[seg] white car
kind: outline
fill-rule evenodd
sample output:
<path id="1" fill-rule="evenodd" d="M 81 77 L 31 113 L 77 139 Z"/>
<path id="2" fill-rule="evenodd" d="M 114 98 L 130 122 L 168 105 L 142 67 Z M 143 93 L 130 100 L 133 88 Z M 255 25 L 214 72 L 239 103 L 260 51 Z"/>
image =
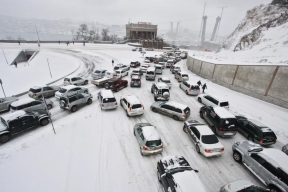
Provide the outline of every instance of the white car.
<path id="1" fill-rule="evenodd" d="M 150 60 L 146 59 L 145 58 L 144 63 L 150 63 Z"/>
<path id="2" fill-rule="evenodd" d="M 147 64 L 143 64 L 140 68 L 140 70 L 142 73 L 146 73 L 146 72 L 148 68 L 149 67 L 151 66 Z"/>
<path id="3" fill-rule="evenodd" d="M 133 95 L 129 95 L 121 97 L 120 102 L 120 104 L 126 112 L 127 117 L 140 115 L 144 114 L 144 107 L 142 103 L 140 101 L 137 96 Z"/>
<path id="4" fill-rule="evenodd" d="M 128 76 L 128 71 L 126 70 L 119 69 L 114 72 L 116 72 L 116 76 L 117 78 L 121 78 L 125 76 Z"/>
<path id="5" fill-rule="evenodd" d="M 187 95 L 199 95 L 200 93 L 200 88 L 197 84 L 193 84 L 195 83 L 191 81 L 184 81 L 180 83 L 179 86 Z"/>
<path id="6" fill-rule="evenodd" d="M 195 145 L 196 150 L 198 153 L 202 153 L 205 157 L 220 156 L 224 153 L 224 147 L 220 142 L 216 136 L 209 127 L 205 124 L 201 123 L 196 120 L 188 120 L 190 121 L 185 121 L 184 124 L 183 131 L 189 135 L 192 141 Z"/>
<path id="7" fill-rule="evenodd" d="M 67 77 L 65 78 L 64 79 L 64 83 L 65 87 L 67 85 L 86 85 L 88 84 L 88 80 L 81 77 Z"/>
<path id="8" fill-rule="evenodd" d="M 78 87 L 74 85 L 70 85 L 63 87 L 58 90 L 55 94 L 55 98 L 59 101 L 61 96 L 70 92 L 86 93 L 87 94 L 89 93 L 88 89 L 84 87 Z"/>
<path id="9" fill-rule="evenodd" d="M 229 102 L 226 100 L 220 100 L 210 95 L 206 94 L 202 94 L 198 96 L 198 102 L 202 103 L 207 106 L 215 106 L 226 107 L 224 108 L 229 109 Z"/>
<path id="10" fill-rule="evenodd" d="M 172 86 L 172 84 L 169 78 L 164 76 L 163 76 L 158 78 L 158 82 L 162 82 L 166 83 L 169 87 L 170 90 Z"/>

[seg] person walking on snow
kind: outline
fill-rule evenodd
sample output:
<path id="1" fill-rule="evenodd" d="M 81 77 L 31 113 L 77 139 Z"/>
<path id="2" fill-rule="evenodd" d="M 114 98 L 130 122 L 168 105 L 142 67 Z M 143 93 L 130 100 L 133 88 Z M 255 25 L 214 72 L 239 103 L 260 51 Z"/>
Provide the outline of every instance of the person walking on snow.
<path id="1" fill-rule="evenodd" d="M 207 90 L 207 86 L 205 82 L 202 87 L 202 91 L 203 89 L 202 93 L 205 93 L 204 91 L 205 91 L 206 88 Z"/>
<path id="2" fill-rule="evenodd" d="M 200 79 L 197 83 L 199 87 L 202 86 L 201 80 Z"/>
<path id="3" fill-rule="evenodd" d="M 114 68 L 114 60 L 112 60 L 112 65 Z"/>

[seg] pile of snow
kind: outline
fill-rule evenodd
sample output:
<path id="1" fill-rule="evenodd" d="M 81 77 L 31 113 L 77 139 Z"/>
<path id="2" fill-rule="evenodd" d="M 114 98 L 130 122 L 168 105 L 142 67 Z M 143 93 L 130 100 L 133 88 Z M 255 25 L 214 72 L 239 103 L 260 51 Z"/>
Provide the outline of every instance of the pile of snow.
<path id="1" fill-rule="evenodd" d="M 252 9 L 248 11 L 246 16 L 241 22 L 231 35 L 225 40 L 222 47 L 216 54 L 206 53 L 195 53 L 201 59 L 209 59 L 231 64 L 247 63 L 282 64 L 288 64 L 287 47 L 288 49 L 288 24 L 286 20 L 279 22 L 276 18 L 281 18 L 282 20 L 281 14 L 286 17 L 288 15 L 288 11 L 287 7 L 278 5 L 270 5 L 261 5 Z M 247 42 L 244 46 L 243 39 L 246 36 L 249 40 L 249 45 Z M 241 51 L 238 47 L 234 53 L 235 47 L 242 41 L 241 47 Z M 257 29 L 261 29 L 257 31 L 257 38 L 252 35 Z M 276 20 L 276 22 L 270 25 L 271 21 Z M 259 27 L 265 25 L 266 23 L 268 27 Z M 252 37 L 256 38 L 251 40 L 251 36 Z"/>

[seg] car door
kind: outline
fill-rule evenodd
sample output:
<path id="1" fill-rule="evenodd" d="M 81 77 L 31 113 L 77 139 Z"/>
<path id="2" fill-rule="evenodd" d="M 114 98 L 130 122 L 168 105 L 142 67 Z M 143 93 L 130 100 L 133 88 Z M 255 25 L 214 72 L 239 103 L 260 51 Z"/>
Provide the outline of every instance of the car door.
<path id="1" fill-rule="evenodd" d="M 243 134 L 246 138 L 248 135 L 247 127 L 246 126 L 248 125 L 248 121 L 245 119 L 240 119 L 239 121 L 238 119 L 239 133 L 240 131 L 242 135 Z"/>
<path id="2" fill-rule="evenodd" d="M 12 135 L 17 134 L 17 133 L 22 131 L 23 127 L 22 128 L 22 123 L 19 119 L 18 117 L 17 119 L 11 120 L 9 123 L 9 127 L 11 131 L 11 133 Z"/>
<path id="3" fill-rule="evenodd" d="M 76 96 L 77 100 L 77 104 L 80 105 L 86 104 L 85 97 L 81 94 L 80 94 Z"/>
<path id="4" fill-rule="evenodd" d="M 20 117 L 19 119 L 22 123 L 22 130 L 24 130 L 32 127 L 36 125 L 38 122 L 37 123 L 33 116 L 27 115 L 24 116 Z"/>
<path id="5" fill-rule="evenodd" d="M 189 133 L 194 144 L 198 143 L 197 142 L 196 134 L 197 130 L 195 127 L 191 127 Z"/>
<path id="6" fill-rule="evenodd" d="M 43 102 L 39 101 L 34 101 L 31 103 L 32 105 L 30 109 L 37 110 L 45 110 L 46 108 L 45 104 Z"/>
<path id="7" fill-rule="evenodd" d="M 213 124 L 211 120 L 211 116 L 210 118 L 211 114 L 215 114 L 214 113 L 211 109 L 210 107 L 205 107 L 207 108 L 203 110 L 205 110 L 203 114 L 203 115 L 204 118 L 211 127 Z"/>
<path id="8" fill-rule="evenodd" d="M 51 96 L 51 90 L 54 90 L 52 88 L 48 87 L 44 87 L 42 88 L 43 92 L 42 92 L 44 97 L 48 97 Z"/>
<path id="9" fill-rule="evenodd" d="M 137 141 L 139 145 L 140 146 L 141 146 L 140 143 L 140 135 L 142 134 L 142 130 L 139 126 L 135 131 L 135 135 L 137 139 Z"/>
<path id="10" fill-rule="evenodd" d="M 127 112 L 128 107 L 128 103 L 126 99 L 124 98 L 123 97 L 122 102 L 123 107 Z"/>
<path id="11" fill-rule="evenodd" d="M 164 114 L 162 115 L 166 115 L 168 112 L 167 113 L 168 107 L 166 104 L 162 104 L 164 105 L 161 105 L 159 109 L 159 113 Z"/>
<path id="12" fill-rule="evenodd" d="M 210 106 L 214 104 L 211 102 L 211 97 L 208 95 L 202 97 L 204 98 L 202 102 L 207 106 Z"/>
<path id="13" fill-rule="evenodd" d="M 267 161 L 264 159 L 257 153 L 248 154 L 246 153 L 244 157 L 244 161 L 248 167 L 252 169 L 258 176 L 259 173 L 260 168 L 261 170 L 262 164 L 263 164 Z"/>
<path id="14" fill-rule="evenodd" d="M 173 117 L 175 113 L 175 109 L 176 111 L 175 107 L 168 105 L 167 106 L 167 111 L 166 115 L 170 117 Z"/>
<path id="15" fill-rule="evenodd" d="M 74 91 L 78 93 L 83 93 L 83 92 L 82 88 L 78 87 L 77 87 L 72 90 L 70 91 Z"/>
<path id="16" fill-rule="evenodd" d="M 6 110 L 8 108 L 7 105 L 8 107 L 7 103 L 8 105 L 7 99 L 6 101 L 3 97 L 3 100 L 1 97 L 0 102 L 0 111 Z"/>

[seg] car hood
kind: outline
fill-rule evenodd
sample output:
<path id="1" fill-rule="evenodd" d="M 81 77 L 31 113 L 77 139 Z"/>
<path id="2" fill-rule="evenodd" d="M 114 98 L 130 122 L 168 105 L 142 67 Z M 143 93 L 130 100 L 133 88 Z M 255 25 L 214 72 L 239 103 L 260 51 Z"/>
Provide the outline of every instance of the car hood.
<path id="1" fill-rule="evenodd" d="M 173 177 L 177 184 L 177 191 L 191 191 L 191 189 L 196 192 L 206 192 L 204 186 L 198 176 L 196 172 L 195 174 L 195 171 L 191 170 L 193 171 L 186 171 L 173 174 Z"/>

